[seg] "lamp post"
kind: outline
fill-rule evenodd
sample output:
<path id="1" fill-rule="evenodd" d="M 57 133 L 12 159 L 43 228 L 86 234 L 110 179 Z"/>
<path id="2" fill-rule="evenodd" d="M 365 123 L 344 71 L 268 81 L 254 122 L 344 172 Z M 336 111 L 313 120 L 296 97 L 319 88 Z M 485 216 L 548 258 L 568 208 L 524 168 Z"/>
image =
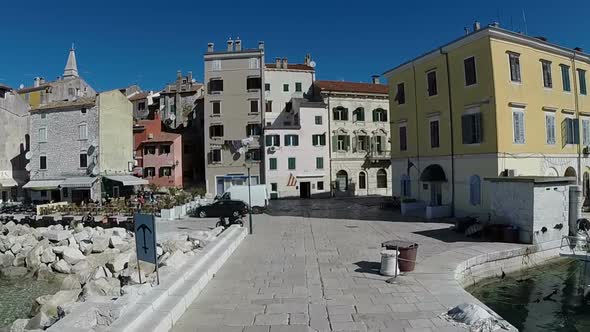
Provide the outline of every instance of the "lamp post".
<path id="1" fill-rule="evenodd" d="M 244 162 L 244 166 L 247 168 L 248 184 L 248 193 L 249 203 L 248 201 L 249 209 L 249 235 L 253 234 L 252 214 L 251 197 L 251 178 L 250 174 L 251 164 L 249 161 L 249 158 L 247 158 L 245 164 Z"/>

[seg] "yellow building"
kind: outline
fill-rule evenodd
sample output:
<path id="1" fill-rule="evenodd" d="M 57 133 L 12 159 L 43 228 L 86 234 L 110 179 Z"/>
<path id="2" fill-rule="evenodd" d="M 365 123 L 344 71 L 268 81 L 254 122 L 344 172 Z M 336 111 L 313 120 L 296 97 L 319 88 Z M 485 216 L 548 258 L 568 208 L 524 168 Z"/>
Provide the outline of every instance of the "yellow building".
<path id="1" fill-rule="evenodd" d="M 590 55 L 583 53 L 581 49 L 568 49 L 548 42 L 542 37 L 531 37 L 491 26 L 473 32 L 386 72 L 389 85 L 392 141 L 393 192 L 395 196 L 414 198 L 435 209 L 435 214 L 488 214 L 489 198 L 484 178 L 501 175 L 524 175 L 575 176 L 588 192 L 589 159 L 586 146 L 590 146 L 590 102 L 586 80 L 586 71 L 590 70 Z"/>

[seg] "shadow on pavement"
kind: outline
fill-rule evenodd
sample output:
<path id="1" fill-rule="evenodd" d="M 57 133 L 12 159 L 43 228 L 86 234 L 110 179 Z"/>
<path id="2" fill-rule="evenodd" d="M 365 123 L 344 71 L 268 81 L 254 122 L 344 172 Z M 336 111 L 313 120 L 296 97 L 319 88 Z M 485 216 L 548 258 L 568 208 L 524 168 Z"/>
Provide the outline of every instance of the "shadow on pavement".
<path id="1" fill-rule="evenodd" d="M 381 264 L 380 262 L 360 261 L 355 263 L 353 263 L 359 267 L 359 268 L 355 270 L 355 272 L 364 273 L 368 273 L 373 274 L 380 275 L 380 270 Z"/>
<path id="2" fill-rule="evenodd" d="M 448 228 L 436 229 L 431 230 L 417 231 L 412 233 L 432 238 L 446 243 L 465 242 L 486 242 L 486 240 L 481 237 L 468 237 L 463 234 L 455 232 L 452 228 Z"/>

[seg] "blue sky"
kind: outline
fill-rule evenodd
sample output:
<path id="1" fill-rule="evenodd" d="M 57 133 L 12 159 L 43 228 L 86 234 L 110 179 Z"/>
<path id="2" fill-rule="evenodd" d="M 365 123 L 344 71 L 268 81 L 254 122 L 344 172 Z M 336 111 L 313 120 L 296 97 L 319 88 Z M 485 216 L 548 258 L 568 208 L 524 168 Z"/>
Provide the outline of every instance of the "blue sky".
<path id="1" fill-rule="evenodd" d="M 242 1 L 234 3 L 227 1 L 70 1 L 32 1 L 3 2 L 2 37 L 0 44 L 0 82 L 15 87 L 21 84 L 31 85 L 35 75 L 53 79 L 62 73 L 71 43 L 75 41 L 80 74 L 99 91 L 122 87 L 135 83 L 148 90 L 157 90 L 174 79 L 177 70 L 193 70 L 193 76 L 202 81 L 203 71 L 202 56 L 209 41 L 215 42 L 217 49 L 224 47 L 228 37 L 240 37 L 245 47 L 256 47 L 258 39 L 266 42 L 266 60 L 271 63 L 276 56 L 288 57 L 290 63 L 301 62 L 308 51 L 316 62 L 317 79 L 368 81 L 371 75 L 379 74 L 411 58 L 460 36 L 464 28 L 479 19 L 483 26 L 499 18 L 502 27 L 519 31 L 525 31 L 521 12 L 525 9 L 528 35 L 547 37 L 550 41 L 572 48 L 578 46 L 590 51 L 589 1 L 562 6 L 556 1 L 487 1 L 485 5 L 472 1 L 366 1 L 362 2 L 332 1 Z"/>

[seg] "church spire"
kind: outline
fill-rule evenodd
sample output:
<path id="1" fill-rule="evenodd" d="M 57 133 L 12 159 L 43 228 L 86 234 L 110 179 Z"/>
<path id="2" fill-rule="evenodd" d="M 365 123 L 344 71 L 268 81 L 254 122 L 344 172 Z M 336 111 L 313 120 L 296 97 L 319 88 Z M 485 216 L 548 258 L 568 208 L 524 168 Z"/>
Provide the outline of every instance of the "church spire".
<path id="1" fill-rule="evenodd" d="M 75 53 L 74 45 L 72 42 L 72 46 L 69 52 L 68 60 L 67 61 L 64 71 L 63 76 L 64 78 L 79 77 Z"/>

